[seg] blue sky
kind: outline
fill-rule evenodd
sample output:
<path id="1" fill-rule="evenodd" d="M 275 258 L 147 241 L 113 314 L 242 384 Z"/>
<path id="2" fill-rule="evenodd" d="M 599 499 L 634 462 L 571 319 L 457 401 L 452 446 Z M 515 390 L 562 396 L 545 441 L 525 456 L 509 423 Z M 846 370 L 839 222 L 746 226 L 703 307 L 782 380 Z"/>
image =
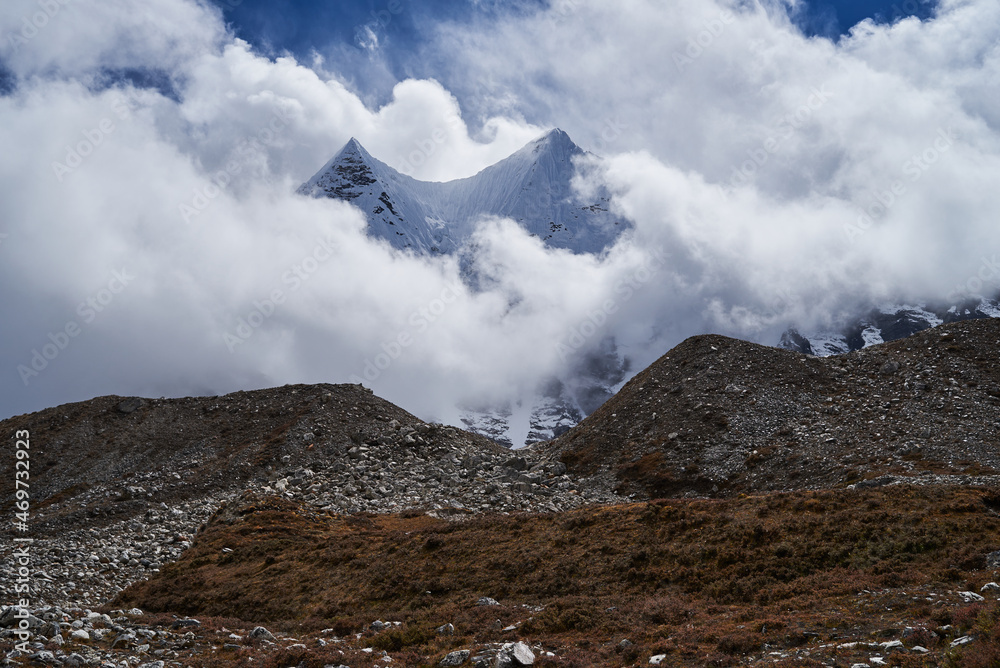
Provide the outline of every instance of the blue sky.
<path id="1" fill-rule="evenodd" d="M 923 19 L 930 17 L 934 3 L 929 0 L 811 0 L 805 3 L 805 9 L 797 18 L 800 26 L 809 34 L 816 34 L 831 37 L 844 33 L 861 21 L 868 18 L 881 22 L 894 21 L 906 16 L 916 15 Z"/>
<path id="2" fill-rule="evenodd" d="M 222 8 L 238 35 L 262 49 L 288 50 L 302 57 L 314 49 L 323 50 L 335 45 L 350 44 L 358 46 L 358 30 L 367 25 L 378 26 L 379 35 L 401 53 L 411 50 L 427 37 L 426 26 L 438 21 L 471 21 L 479 15 L 493 13 L 497 4 L 484 0 L 371 0 L 348 2 L 306 0 L 213 0 Z M 933 2 L 927 0 L 809 0 L 795 19 L 806 33 L 832 37 L 844 33 L 866 17 L 887 22 L 909 15 L 929 16 Z M 515 7 L 523 11 L 545 7 L 545 0 L 524 0 L 502 3 L 505 12 Z"/>
<path id="3" fill-rule="evenodd" d="M 432 77 L 441 75 L 416 55 L 434 36 L 434 28 L 444 22 L 467 23 L 488 20 L 498 13 L 528 13 L 563 3 L 573 4 L 574 0 L 382 0 L 343 2 L 314 0 L 213 0 L 225 13 L 226 20 L 237 36 L 250 42 L 259 52 L 274 55 L 287 51 L 307 63 L 315 53 L 335 63 L 340 74 L 348 79 L 353 89 L 373 103 L 384 103 L 395 82 L 407 77 Z M 881 22 L 891 22 L 910 15 L 928 18 L 936 0 L 807 0 L 793 15 L 794 22 L 808 35 L 835 39 L 866 18 Z"/>

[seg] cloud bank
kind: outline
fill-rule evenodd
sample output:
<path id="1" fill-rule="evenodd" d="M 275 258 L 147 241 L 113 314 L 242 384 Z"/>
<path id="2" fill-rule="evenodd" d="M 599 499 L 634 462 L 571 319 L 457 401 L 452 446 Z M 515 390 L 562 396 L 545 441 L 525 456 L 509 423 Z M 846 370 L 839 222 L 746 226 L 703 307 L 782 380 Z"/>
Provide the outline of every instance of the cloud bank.
<path id="1" fill-rule="evenodd" d="M 0 325 L 0 405 L 4 416 L 106 393 L 181 396 L 300 382 L 345 382 L 363 376 L 377 393 L 426 418 L 455 421 L 458 401 L 515 398 L 567 367 L 569 357 L 613 336 L 638 370 L 690 334 L 717 332 L 773 344 L 786 326 L 821 327 L 874 300 L 945 298 L 959 287 L 996 290 L 1000 271 L 983 278 L 1000 250 L 999 160 L 1000 8 L 990 0 L 943 0 L 932 20 L 860 25 L 838 42 L 805 37 L 790 23 L 785 4 L 707 0 L 677 2 L 566 0 L 540 12 L 492 13 L 481 21 L 439 25 L 435 44 L 419 55 L 418 77 L 399 82 L 386 105 L 371 108 L 334 61 L 301 63 L 290 57 L 264 58 L 229 33 L 219 12 L 195 0 L 13 0 L 0 9 L 0 61 L 12 84 L 0 100 Z M 474 292 L 462 285 L 457 260 L 404 256 L 366 238 L 362 213 L 342 203 L 299 198 L 293 191 L 354 135 L 375 157 L 420 179 L 443 180 L 471 175 L 556 125 L 606 159 L 579 188 L 610 187 L 617 212 L 634 220 L 634 231 L 600 258 L 548 250 L 509 221 L 483 220 L 477 235 L 479 272 L 491 278 L 488 289 Z"/>

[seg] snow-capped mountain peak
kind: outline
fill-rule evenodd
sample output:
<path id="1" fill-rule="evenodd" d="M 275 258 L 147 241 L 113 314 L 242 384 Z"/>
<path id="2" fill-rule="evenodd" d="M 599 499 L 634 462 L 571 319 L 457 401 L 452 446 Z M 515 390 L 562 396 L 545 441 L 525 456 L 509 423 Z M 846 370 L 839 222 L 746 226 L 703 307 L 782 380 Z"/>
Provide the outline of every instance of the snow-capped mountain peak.
<path id="1" fill-rule="evenodd" d="M 600 253 L 616 239 L 629 224 L 610 213 L 609 195 L 600 192 L 585 199 L 571 186 L 578 169 L 589 168 L 578 159 L 589 155 L 562 130 L 554 129 L 471 177 L 445 182 L 425 182 L 406 176 L 374 157 L 354 137 L 297 192 L 305 196 L 334 198 L 351 202 L 367 215 L 369 236 L 385 240 L 395 248 L 423 254 L 449 254 L 461 251 L 481 221 L 488 217 L 509 218 L 550 247 L 568 249 L 577 253 Z M 627 364 L 612 344 L 606 349 L 583 355 L 579 366 L 566 378 L 552 379 L 532 397 L 516 398 L 507 405 L 496 407 L 464 407 L 463 422 L 469 427 L 509 446 L 520 447 L 527 442 L 550 439 L 578 422 L 593 407 L 592 397 L 607 398 L 624 378 Z M 594 356 L 606 362 L 595 365 Z"/>
<path id="2" fill-rule="evenodd" d="M 373 157 L 354 137 L 314 176 L 298 190 L 302 194 L 317 197 L 330 197 L 352 202 L 367 214 L 370 235 L 388 241 L 392 246 L 425 254 L 452 253 L 461 247 L 484 217 L 509 217 L 550 246 L 580 252 L 598 253 L 614 241 L 626 225 L 610 215 L 607 195 L 598 194 L 589 201 L 583 201 L 570 185 L 577 169 L 574 159 L 585 154 L 563 130 L 555 129 L 506 158 L 471 177 L 443 183 L 420 181 L 404 175 Z"/>

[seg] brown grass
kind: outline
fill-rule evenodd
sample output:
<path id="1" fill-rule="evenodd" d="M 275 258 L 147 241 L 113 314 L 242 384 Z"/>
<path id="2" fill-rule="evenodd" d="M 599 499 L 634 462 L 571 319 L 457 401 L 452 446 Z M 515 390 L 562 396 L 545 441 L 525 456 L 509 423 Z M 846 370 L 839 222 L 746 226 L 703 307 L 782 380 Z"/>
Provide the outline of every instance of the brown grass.
<path id="1" fill-rule="evenodd" d="M 909 593 L 916 589 L 959 590 L 986 582 L 984 551 L 1000 542 L 1000 519 L 993 510 L 997 493 L 981 489 L 892 487 L 865 491 L 802 492 L 722 500 L 670 500 L 624 506 L 592 508 L 560 514 L 480 517 L 454 524 L 422 515 L 329 517 L 277 498 L 255 499 L 226 511 L 203 532 L 181 561 L 165 567 L 159 575 L 126 591 L 113 605 L 190 615 L 236 618 L 304 634 L 330 627 L 340 634 L 363 632 L 374 618 L 402 621 L 402 627 L 373 637 L 369 646 L 431 659 L 460 646 L 519 638 L 554 643 L 587 665 L 626 665 L 665 652 L 683 665 L 732 665 L 767 648 L 795 648 L 833 638 L 865 637 L 886 627 L 937 627 L 945 610 Z M 958 608 L 947 615 L 957 628 L 975 628 L 983 638 L 999 637 L 996 608 Z M 950 665 L 994 665 L 989 642 L 948 654 Z M 434 627 L 450 622 L 457 628 L 454 637 L 437 636 Z M 493 596 L 502 606 L 475 607 L 480 596 Z M 634 645 L 625 652 L 616 643 L 626 636 Z M 514 633 L 501 629 L 519 623 Z M 884 593 L 872 599 L 864 591 Z"/>

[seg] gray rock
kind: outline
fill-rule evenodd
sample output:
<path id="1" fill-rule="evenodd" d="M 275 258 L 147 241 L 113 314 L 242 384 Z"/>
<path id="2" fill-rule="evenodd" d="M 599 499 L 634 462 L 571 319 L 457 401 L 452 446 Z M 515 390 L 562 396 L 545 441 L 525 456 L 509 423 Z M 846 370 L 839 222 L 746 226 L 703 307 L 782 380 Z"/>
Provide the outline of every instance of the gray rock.
<path id="1" fill-rule="evenodd" d="M 248 635 L 251 639 L 264 640 L 272 642 L 276 642 L 276 638 L 263 626 L 257 626 Z"/>
<path id="2" fill-rule="evenodd" d="M 4 609 L 0 616 L 0 627 L 7 628 L 18 626 L 21 620 L 18 616 L 19 612 L 19 608 L 15 606 L 11 606 Z M 29 613 L 27 617 L 28 628 L 33 629 L 41 629 L 45 624 L 41 619 Z"/>
<path id="3" fill-rule="evenodd" d="M 512 648 L 512 657 L 521 665 L 533 665 L 536 657 L 528 645 L 522 642 L 516 642 Z"/>
<path id="4" fill-rule="evenodd" d="M 885 475 L 869 480 L 865 480 L 855 484 L 854 486 L 859 489 L 883 487 L 891 484 L 895 482 L 895 478 L 890 475 Z"/>
<path id="5" fill-rule="evenodd" d="M 527 460 L 522 457 L 514 457 L 507 461 L 504 465 L 505 466 L 519 472 L 526 470 L 528 467 Z"/>
<path id="6" fill-rule="evenodd" d="M 529 646 L 522 642 L 505 644 L 500 650 L 497 655 L 497 659 L 495 664 L 496 668 L 515 668 L 519 666 L 525 666 L 534 665 L 535 657 Z"/>
<path id="7" fill-rule="evenodd" d="M 441 660 L 438 665 L 441 666 L 459 666 L 467 661 L 471 653 L 469 650 L 458 650 L 450 653 Z"/>
<path id="8" fill-rule="evenodd" d="M 499 602 L 494 599 L 490 597 L 482 597 L 476 602 L 476 606 L 482 607 L 485 606 L 498 606 Z"/>
<path id="9" fill-rule="evenodd" d="M 444 635 L 454 635 L 455 629 L 453 624 L 449 623 L 436 628 L 437 634 Z"/>
<path id="10" fill-rule="evenodd" d="M 117 405 L 116 409 L 119 413 L 126 414 L 130 414 L 142 407 L 144 403 L 141 399 L 133 397 L 124 400 Z"/>
<path id="11" fill-rule="evenodd" d="M 114 649 L 120 646 L 126 648 L 134 644 L 138 640 L 134 632 L 126 632 L 126 633 L 118 635 L 110 647 Z"/>

